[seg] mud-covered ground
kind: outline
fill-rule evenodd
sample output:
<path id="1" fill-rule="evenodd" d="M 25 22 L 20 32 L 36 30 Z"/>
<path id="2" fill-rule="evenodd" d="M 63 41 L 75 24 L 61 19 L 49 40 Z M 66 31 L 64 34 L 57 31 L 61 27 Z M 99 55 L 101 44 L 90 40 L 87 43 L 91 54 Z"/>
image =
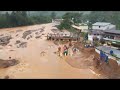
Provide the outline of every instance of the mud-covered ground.
<path id="1" fill-rule="evenodd" d="M 39 78 L 37 79 L 46 78 L 55 78 L 59 79 L 63 78 L 68 78 L 73 79 L 71 78 L 84 79 L 96 79 L 100 78 L 99 73 L 98 74 L 97 70 L 93 70 L 94 66 L 93 60 L 94 56 L 94 49 L 85 49 L 81 47 L 78 48 L 80 49 L 78 53 L 74 55 L 70 54 L 72 53 L 71 47 L 69 51 L 70 52 L 69 56 L 60 58 L 55 52 L 57 51 L 58 46 L 64 47 L 62 46 L 64 45 L 58 45 L 60 44 L 55 42 L 49 41 L 47 41 L 46 38 L 47 33 L 53 33 L 53 29 L 56 30 L 53 23 L 48 23 L 50 24 L 45 24 L 29 26 L 12 28 L 1 29 L 0 31 L 0 35 L 4 34 L 3 35 L 3 36 L 10 35 L 12 38 L 8 44 L 4 46 L 0 45 L 0 59 L 4 60 L 8 60 L 9 58 L 19 60 L 20 63 L 16 65 L 6 68 L 0 68 L 0 78 L 5 78 L 5 76 L 9 76 L 9 78 L 14 78 L 12 79 L 21 78 Z M 64 31 L 64 32 L 69 33 L 69 32 Z M 60 31 L 55 31 L 58 32 Z M 24 37 L 23 35 L 24 32 Z"/>

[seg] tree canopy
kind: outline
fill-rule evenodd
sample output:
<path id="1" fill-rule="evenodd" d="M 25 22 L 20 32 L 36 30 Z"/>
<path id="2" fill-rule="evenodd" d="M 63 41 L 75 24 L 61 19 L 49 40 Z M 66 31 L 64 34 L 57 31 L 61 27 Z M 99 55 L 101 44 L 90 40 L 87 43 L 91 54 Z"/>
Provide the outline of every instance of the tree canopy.
<path id="1" fill-rule="evenodd" d="M 6 12 L 5 14 L 0 14 L 0 28 L 14 27 L 19 26 L 31 25 L 36 24 L 48 23 L 51 22 L 51 18 L 50 17 L 41 15 L 37 16 L 28 16 L 27 11 L 13 11 L 10 13 Z"/>

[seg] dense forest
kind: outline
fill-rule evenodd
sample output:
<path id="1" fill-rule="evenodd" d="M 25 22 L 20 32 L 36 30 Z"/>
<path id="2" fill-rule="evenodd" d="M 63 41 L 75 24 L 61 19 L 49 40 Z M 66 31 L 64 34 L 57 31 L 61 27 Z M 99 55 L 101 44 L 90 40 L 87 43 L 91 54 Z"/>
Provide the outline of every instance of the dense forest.
<path id="1" fill-rule="evenodd" d="M 11 13 L 5 12 L 7 13 L 0 13 L 0 28 L 14 27 L 21 26 L 32 25 L 36 24 L 49 23 L 51 22 L 52 18 L 51 16 L 46 16 L 42 15 L 36 16 L 28 16 L 30 15 L 26 12 L 28 11 L 12 11 Z"/>
<path id="2" fill-rule="evenodd" d="M 119 28 L 120 30 L 120 11 L 87 11 L 89 12 L 85 11 L 81 11 L 83 12 L 78 11 L 74 12 L 76 11 L 60 11 L 62 12 L 58 11 L 29 11 L 3 11 L 5 12 L 0 12 L 0 28 L 14 27 L 19 26 L 33 25 L 36 24 L 49 23 L 53 20 L 52 19 L 58 18 L 62 18 L 64 19 L 62 23 L 57 27 L 60 29 L 71 29 L 71 25 L 74 24 L 76 24 L 77 26 L 78 23 L 87 22 L 87 24 L 88 24 L 90 28 L 92 24 L 96 22 L 109 22 L 116 25 L 118 30 Z"/>

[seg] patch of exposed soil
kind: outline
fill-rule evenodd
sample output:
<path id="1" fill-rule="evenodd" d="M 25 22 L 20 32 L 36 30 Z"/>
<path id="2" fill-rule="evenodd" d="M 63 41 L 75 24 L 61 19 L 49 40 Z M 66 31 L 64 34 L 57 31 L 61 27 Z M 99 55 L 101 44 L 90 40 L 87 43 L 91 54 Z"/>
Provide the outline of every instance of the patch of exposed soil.
<path id="1" fill-rule="evenodd" d="M 74 57 L 70 57 L 65 61 L 73 67 L 81 69 L 89 68 L 91 69 L 96 73 L 102 75 L 99 77 L 104 78 L 110 78 L 108 79 L 113 78 L 115 79 L 116 78 L 120 78 L 120 65 L 119 67 L 117 61 L 111 59 L 109 60 L 109 64 L 108 64 L 104 62 L 100 64 L 99 58 L 99 54 L 96 53 L 94 48 L 84 48 L 84 46 L 80 43 L 78 43 L 74 45 L 74 47 L 79 49 L 80 50 L 80 54 L 78 55 L 72 56 Z"/>

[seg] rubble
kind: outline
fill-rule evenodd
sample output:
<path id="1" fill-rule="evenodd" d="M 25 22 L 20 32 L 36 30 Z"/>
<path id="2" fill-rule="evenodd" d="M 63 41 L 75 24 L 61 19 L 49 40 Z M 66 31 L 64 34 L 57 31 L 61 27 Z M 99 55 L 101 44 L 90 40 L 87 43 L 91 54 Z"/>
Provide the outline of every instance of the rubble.
<path id="1" fill-rule="evenodd" d="M 18 48 L 22 47 L 23 48 L 27 47 L 27 42 L 21 42 L 18 47 Z"/>
<path id="2" fill-rule="evenodd" d="M 5 79 L 9 79 L 10 77 L 8 75 L 3 78 Z"/>
<path id="3" fill-rule="evenodd" d="M 21 43 L 20 39 L 19 41 L 18 39 L 15 44 L 17 44 Z"/>
<path id="4" fill-rule="evenodd" d="M 0 37 L 0 45 L 5 46 L 11 41 L 9 40 L 13 38 L 10 36 L 3 36 L 5 37 Z"/>
<path id="5" fill-rule="evenodd" d="M 27 30 L 29 31 L 25 31 L 23 34 L 22 38 L 27 39 L 25 38 L 33 32 L 32 30 Z"/>
<path id="6" fill-rule="evenodd" d="M 42 36 L 36 36 L 35 38 L 37 39 L 41 37 Z"/>
<path id="7" fill-rule="evenodd" d="M 15 44 L 17 44 L 17 48 L 23 47 L 22 48 L 28 47 L 27 46 L 27 42 L 23 42 L 19 40 L 17 40 Z"/>
<path id="8" fill-rule="evenodd" d="M 8 68 L 8 67 L 16 65 L 20 63 L 18 60 L 14 59 L 10 60 L 6 60 L 0 59 L 0 68 Z"/>

